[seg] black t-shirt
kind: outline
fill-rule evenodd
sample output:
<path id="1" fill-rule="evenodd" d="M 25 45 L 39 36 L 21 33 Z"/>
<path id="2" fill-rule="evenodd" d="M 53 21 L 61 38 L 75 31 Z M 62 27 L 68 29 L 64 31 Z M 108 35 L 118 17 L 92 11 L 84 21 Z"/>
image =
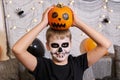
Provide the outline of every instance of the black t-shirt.
<path id="1" fill-rule="evenodd" d="M 37 58 L 37 65 L 35 69 L 32 73 L 35 77 L 36 80 L 82 80 L 84 71 L 88 68 L 87 54 L 84 54 L 77 57 L 74 57 L 70 55 L 68 58 L 68 64 L 64 65 L 57 65 L 53 63 L 51 59 L 41 58 Z"/>

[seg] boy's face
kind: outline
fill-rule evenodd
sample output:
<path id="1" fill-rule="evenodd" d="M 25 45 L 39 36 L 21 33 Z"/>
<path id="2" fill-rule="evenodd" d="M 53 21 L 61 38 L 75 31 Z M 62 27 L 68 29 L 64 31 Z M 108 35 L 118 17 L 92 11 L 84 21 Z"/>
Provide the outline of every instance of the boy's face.
<path id="1" fill-rule="evenodd" d="M 49 49 L 53 58 L 54 59 L 59 62 L 61 62 L 67 59 L 70 52 L 71 44 L 70 39 L 66 37 L 63 39 L 55 39 L 51 38 L 49 43 L 48 46 L 49 44 Z"/>

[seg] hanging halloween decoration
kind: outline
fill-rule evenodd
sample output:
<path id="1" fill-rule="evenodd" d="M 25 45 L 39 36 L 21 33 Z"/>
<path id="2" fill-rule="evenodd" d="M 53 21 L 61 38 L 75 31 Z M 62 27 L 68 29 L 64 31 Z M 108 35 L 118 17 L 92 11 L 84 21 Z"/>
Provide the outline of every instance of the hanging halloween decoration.
<path id="1" fill-rule="evenodd" d="M 16 12 L 19 17 L 24 17 L 25 16 L 24 11 L 20 8 L 19 8 L 15 10 L 17 11 Z"/>
<path id="2" fill-rule="evenodd" d="M 72 11 L 69 7 L 65 6 L 62 4 L 57 4 L 56 6 L 49 11 L 48 16 L 48 21 L 51 28 L 57 30 L 65 30 L 69 28 L 69 26 L 70 28 L 73 22 L 73 16 Z"/>
<path id="3" fill-rule="evenodd" d="M 101 22 L 101 23 L 105 24 L 110 23 L 110 19 L 109 16 L 105 16 L 104 14 L 103 18 L 102 16 L 100 20 Z"/>
<path id="4" fill-rule="evenodd" d="M 104 18 L 102 22 L 103 23 L 109 23 L 109 19 L 108 18 Z"/>
<path id="5" fill-rule="evenodd" d="M 36 38 L 28 48 L 27 51 L 29 52 L 36 57 L 40 57 L 44 56 L 45 50 L 44 46 L 41 41 L 37 38 Z"/>
<path id="6" fill-rule="evenodd" d="M 93 50 L 97 45 L 91 38 L 87 38 L 83 40 L 80 45 L 80 49 L 81 53 L 83 53 Z"/>

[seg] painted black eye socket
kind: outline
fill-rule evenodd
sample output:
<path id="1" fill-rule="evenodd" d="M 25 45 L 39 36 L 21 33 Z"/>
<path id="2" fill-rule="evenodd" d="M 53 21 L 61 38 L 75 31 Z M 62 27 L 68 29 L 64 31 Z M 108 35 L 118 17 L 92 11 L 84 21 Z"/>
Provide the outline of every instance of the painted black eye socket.
<path id="1" fill-rule="evenodd" d="M 66 13 L 65 12 L 62 16 L 64 20 L 68 20 L 69 19 L 69 15 Z"/>
<path id="2" fill-rule="evenodd" d="M 59 13 L 55 12 L 53 13 L 52 14 L 52 18 L 55 18 L 59 15 L 57 14 Z"/>
<path id="3" fill-rule="evenodd" d="M 52 43 L 51 46 L 53 48 L 58 48 L 59 46 L 59 44 L 57 43 Z"/>
<path id="4" fill-rule="evenodd" d="M 67 41 L 66 43 L 62 43 L 61 47 L 62 46 L 64 48 L 68 47 L 69 45 L 69 43 Z"/>

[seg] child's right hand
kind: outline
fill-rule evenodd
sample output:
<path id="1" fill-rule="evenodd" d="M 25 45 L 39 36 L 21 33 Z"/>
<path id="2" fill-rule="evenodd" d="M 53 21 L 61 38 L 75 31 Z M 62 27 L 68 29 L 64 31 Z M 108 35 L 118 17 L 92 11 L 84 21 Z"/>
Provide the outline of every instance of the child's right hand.
<path id="1" fill-rule="evenodd" d="M 42 19 L 41 22 L 43 22 L 46 27 L 48 24 L 48 13 L 51 9 L 52 8 L 54 7 L 52 6 L 49 7 L 44 11 L 42 15 Z"/>

